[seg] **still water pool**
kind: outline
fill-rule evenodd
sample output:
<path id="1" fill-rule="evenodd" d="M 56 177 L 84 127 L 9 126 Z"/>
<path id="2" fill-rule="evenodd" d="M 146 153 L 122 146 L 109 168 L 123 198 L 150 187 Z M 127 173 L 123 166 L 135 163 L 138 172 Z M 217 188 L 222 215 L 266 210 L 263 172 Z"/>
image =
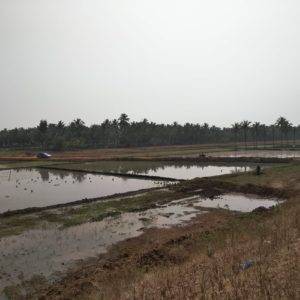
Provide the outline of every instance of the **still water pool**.
<path id="1" fill-rule="evenodd" d="M 108 176 L 79 172 L 75 172 L 50 169 L 19 169 L 15 170 L 10 170 L 0 171 L 0 213 L 10 210 L 24 209 L 30 207 L 41 207 L 70 202 L 87 198 L 94 198 L 133 191 L 161 186 L 163 182 L 157 182 L 150 180 L 137 179 L 113 176 Z"/>

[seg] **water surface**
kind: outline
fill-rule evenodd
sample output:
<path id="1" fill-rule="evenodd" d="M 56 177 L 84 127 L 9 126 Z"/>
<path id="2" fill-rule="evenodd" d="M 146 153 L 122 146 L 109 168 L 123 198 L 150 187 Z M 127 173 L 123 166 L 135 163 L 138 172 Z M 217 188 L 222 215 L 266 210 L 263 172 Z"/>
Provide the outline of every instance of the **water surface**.
<path id="1" fill-rule="evenodd" d="M 0 277 L 2 278 L 0 282 L 0 296 L 3 288 L 10 285 L 14 285 L 31 278 L 35 275 L 43 276 L 49 280 L 56 279 L 60 274 L 57 272 L 62 272 L 73 266 L 76 262 L 83 259 L 95 257 L 99 254 L 106 252 L 108 247 L 120 241 L 135 237 L 143 233 L 143 229 L 153 227 L 169 227 L 173 225 L 179 225 L 190 220 L 201 212 L 197 209 L 192 207 L 188 207 L 184 204 L 176 204 L 162 207 L 158 207 L 144 212 L 130 213 L 125 213 L 115 218 L 107 218 L 99 222 L 87 223 L 65 229 L 61 229 L 57 226 L 49 225 L 49 228 L 38 229 L 30 230 L 20 235 L 7 237 L 0 239 Z"/>
<path id="2" fill-rule="evenodd" d="M 220 196 L 216 197 L 212 199 L 208 198 L 204 198 L 199 196 L 194 196 L 184 199 L 176 200 L 177 203 L 188 202 L 192 201 L 194 207 L 211 208 L 219 208 L 242 212 L 250 212 L 257 208 L 261 206 L 268 208 L 280 204 L 280 201 L 277 199 L 271 199 L 259 197 L 255 195 L 247 195 L 241 194 L 235 193 L 237 194 L 224 194 Z"/>
<path id="3" fill-rule="evenodd" d="M 22 209 L 30 207 L 41 207 L 70 202 L 87 198 L 94 198 L 143 189 L 153 188 L 161 185 L 161 183 L 150 180 L 146 180 L 129 178 L 112 176 L 108 176 L 78 172 L 71 172 L 52 169 L 17 169 L 15 170 L 6 170 L 0 171 L 0 213 L 10 210 Z"/>
<path id="4" fill-rule="evenodd" d="M 100 161 L 96 162 L 90 162 L 79 164 L 69 164 L 61 165 L 62 168 L 79 169 L 89 171 L 106 172 L 124 174 L 134 174 L 148 176 L 154 176 L 178 179 L 192 179 L 198 177 L 208 177 L 239 172 L 244 172 L 249 171 L 255 167 L 253 165 L 233 164 L 220 165 L 203 164 L 187 163 L 171 162 L 149 161 Z"/>

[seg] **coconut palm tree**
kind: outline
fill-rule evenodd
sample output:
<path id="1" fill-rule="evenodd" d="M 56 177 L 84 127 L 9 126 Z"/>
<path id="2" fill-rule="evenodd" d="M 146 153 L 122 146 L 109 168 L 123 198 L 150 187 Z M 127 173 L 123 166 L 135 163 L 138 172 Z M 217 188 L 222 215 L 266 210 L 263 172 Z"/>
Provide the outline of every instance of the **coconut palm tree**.
<path id="1" fill-rule="evenodd" d="M 235 123 L 231 125 L 232 127 L 232 129 L 234 132 L 235 148 L 235 151 L 237 151 L 237 139 L 238 133 L 240 129 L 240 125 L 239 123 Z"/>
<path id="2" fill-rule="evenodd" d="M 276 126 L 274 124 L 270 125 L 270 126 L 272 133 L 272 146 L 274 150 L 275 148 L 275 130 Z"/>
<path id="3" fill-rule="evenodd" d="M 291 129 L 292 124 L 285 118 L 281 116 L 281 117 L 278 118 L 275 124 L 279 129 L 281 133 L 281 147 L 283 147 L 283 139 L 284 137 L 287 143 L 287 137 L 290 127 Z"/>
<path id="4" fill-rule="evenodd" d="M 57 123 L 56 127 L 60 130 L 61 130 L 65 128 L 65 123 L 61 120 Z"/>
<path id="5" fill-rule="evenodd" d="M 293 149 L 296 149 L 296 126 L 294 126 L 293 129 Z"/>
<path id="6" fill-rule="evenodd" d="M 264 150 L 266 147 L 267 131 L 267 126 L 265 124 L 261 124 L 260 126 L 262 134 L 263 140 Z"/>
<path id="7" fill-rule="evenodd" d="M 45 120 L 41 120 L 39 123 L 39 125 L 37 127 L 39 135 L 39 139 L 41 143 L 41 147 L 44 148 L 45 148 L 46 141 L 46 137 L 48 129 L 48 122 Z"/>
<path id="8" fill-rule="evenodd" d="M 247 150 L 247 135 L 249 127 L 251 123 L 250 121 L 246 120 L 245 120 L 241 122 L 240 127 L 242 128 L 244 135 L 244 141 L 245 147 Z"/>
<path id="9" fill-rule="evenodd" d="M 261 126 L 260 122 L 256 122 L 252 124 L 252 129 L 254 130 L 255 142 L 256 150 L 258 147 L 258 139 L 260 127 Z"/>

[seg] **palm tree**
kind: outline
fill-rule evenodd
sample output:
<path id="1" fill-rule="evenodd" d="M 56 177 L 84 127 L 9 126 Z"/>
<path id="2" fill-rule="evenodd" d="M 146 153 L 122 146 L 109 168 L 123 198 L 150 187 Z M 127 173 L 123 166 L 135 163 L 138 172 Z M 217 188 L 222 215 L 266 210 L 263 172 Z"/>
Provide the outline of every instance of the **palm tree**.
<path id="1" fill-rule="evenodd" d="M 37 127 L 39 134 L 39 138 L 41 143 L 41 147 L 44 148 L 45 146 L 46 139 L 46 135 L 48 130 L 48 122 L 45 120 L 41 120 L 39 123 L 39 125 Z"/>
<path id="2" fill-rule="evenodd" d="M 281 117 L 278 118 L 275 124 L 280 130 L 281 134 L 281 147 L 283 147 L 283 137 L 285 137 L 286 142 L 287 140 L 287 138 L 288 132 L 292 125 L 287 119 L 281 116 Z"/>
<path id="3" fill-rule="evenodd" d="M 235 147 L 235 151 L 237 151 L 237 139 L 238 133 L 240 129 L 240 124 L 238 123 L 234 123 L 233 125 L 232 123 L 232 128 L 234 132 Z"/>
<path id="4" fill-rule="evenodd" d="M 118 120 L 119 122 L 120 128 L 122 129 L 128 126 L 129 124 L 129 120 L 130 120 L 127 114 L 123 113 L 122 113 L 119 118 Z"/>
<path id="5" fill-rule="evenodd" d="M 254 131 L 255 137 L 255 144 L 257 150 L 258 147 L 258 139 L 259 131 L 261 126 L 260 122 L 256 122 L 252 124 L 252 127 Z"/>
<path id="6" fill-rule="evenodd" d="M 245 120 L 243 121 L 242 121 L 240 125 L 243 130 L 244 134 L 244 141 L 245 147 L 247 150 L 247 134 L 249 127 L 251 123 L 250 121 Z"/>
<path id="7" fill-rule="evenodd" d="M 56 127 L 61 130 L 65 128 L 65 126 L 64 122 L 60 120 L 57 124 Z"/>
<path id="8" fill-rule="evenodd" d="M 130 120 L 127 114 L 123 113 L 122 113 L 119 118 L 118 120 L 119 130 L 119 134 L 120 134 L 119 138 L 119 142 L 124 145 L 128 143 L 129 140 L 127 134 L 128 128 L 130 124 L 129 122 Z"/>
<path id="9" fill-rule="evenodd" d="M 266 145 L 267 131 L 267 126 L 264 124 L 262 124 L 260 125 L 261 129 L 263 138 L 263 142 L 264 148 L 265 150 Z"/>
<path id="10" fill-rule="evenodd" d="M 271 127 L 272 133 L 272 144 L 274 150 L 275 147 L 275 128 L 276 128 L 274 124 L 273 124 L 269 127 Z"/>

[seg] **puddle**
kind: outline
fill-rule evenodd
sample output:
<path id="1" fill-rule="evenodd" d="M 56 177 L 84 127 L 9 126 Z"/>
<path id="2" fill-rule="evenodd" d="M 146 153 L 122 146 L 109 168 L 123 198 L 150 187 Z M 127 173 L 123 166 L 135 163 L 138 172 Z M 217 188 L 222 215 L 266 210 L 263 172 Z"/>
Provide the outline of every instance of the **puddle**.
<path id="1" fill-rule="evenodd" d="M 160 186 L 164 183 L 147 180 L 101 175 L 78 172 L 72 172 L 50 169 L 18 169 L 16 170 L 6 170 L 0 171 L 0 213 L 10 210 L 22 209 L 30 207 L 40 207 L 70 202 L 87 198 L 93 198 L 128 192 L 142 189 L 146 189 Z"/>
<path id="2" fill-rule="evenodd" d="M 149 211 L 134 213 L 125 213 L 116 218 L 107 218 L 102 221 L 93 223 L 88 223 L 61 230 L 57 227 L 52 227 L 41 229 L 30 230 L 20 235 L 8 237 L 0 239 L 0 292 L 5 286 L 14 285 L 29 279 L 35 275 L 39 275 L 43 276 L 49 280 L 53 280 L 59 276 L 59 272 L 65 271 L 79 260 L 94 257 L 106 251 L 108 247 L 120 241 L 140 235 L 145 228 L 156 227 L 164 228 L 174 225 L 178 225 L 190 220 L 198 214 L 203 213 L 199 209 L 182 204 L 173 203 L 169 205 L 148 210 Z"/>
<path id="3" fill-rule="evenodd" d="M 254 195 L 234 194 L 224 194 L 213 199 L 198 197 L 200 196 L 193 196 L 186 198 L 174 201 L 174 202 L 179 203 L 191 203 L 192 201 L 194 207 L 211 208 L 219 208 L 242 212 L 251 212 L 256 208 L 262 206 L 269 208 L 277 205 L 281 203 L 281 201 L 274 199 L 268 199 Z"/>
<path id="4" fill-rule="evenodd" d="M 141 161 L 103 161 L 99 162 L 91 162 L 80 164 L 67 164 L 63 165 L 64 168 L 79 169 L 87 171 L 93 171 L 117 173 L 128 174 L 135 174 L 147 176 L 154 176 L 179 179 L 192 179 L 198 177 L 208 177 L 239 172 L 245 172 L 254 169 L 254 166 L 237 164 L 216 165 L 185 163 L 163 162 Z"/>

